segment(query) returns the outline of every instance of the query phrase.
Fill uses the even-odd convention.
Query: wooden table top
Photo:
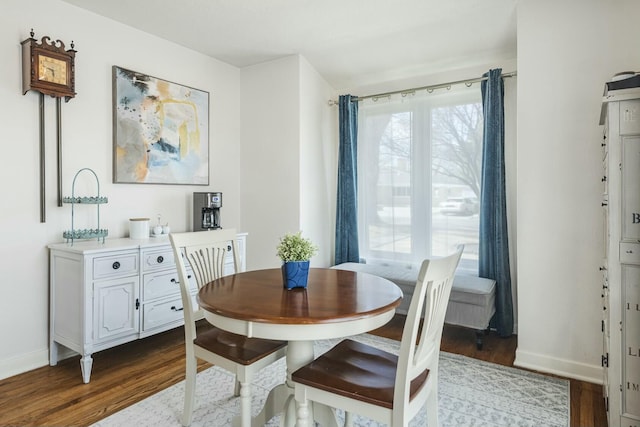
[[[314,268],[310,269],[307,289],[296,288],[288,290],[283,287],[283,280],[280,267],[272,269],[249,271],[222,277],[202,287],[198,294],[200,306],[205,310],[224,317],[246,321],[277,324],[313,324],[332,323],[374,316],[388,311],[398,306],[402,298],[402,292],[399,287],[389,280],[368,274],[335,269]]]

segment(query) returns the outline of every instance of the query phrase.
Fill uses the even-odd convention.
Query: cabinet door
[[[640,191],[638,191],[638,186],[640,182],[640,136],[622,137],[622,240],[640,240]]]
[[[138,298],[139,280],[137,276],[94,283],[93,303],[94,309],[94,341],[98,343],[138,333],[139,329]]]
[[[640,266],[624,265],[622,273],[623,301],[623,377],[624,412],[627,414],[640,417]]]

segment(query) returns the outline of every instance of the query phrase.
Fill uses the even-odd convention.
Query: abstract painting
[[[113,183],[139,183],[205,185],[209,185],[209,93],[115,66],[113,66]]]

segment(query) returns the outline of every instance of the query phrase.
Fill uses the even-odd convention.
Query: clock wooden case
[[[75,88],[75,66],[74,62],[76,53],[71,42],[71,49],[66,50],[63,42],[59,40],[51,41],[48,36],[44,36],[39,42],[33,37],[35,33],[31,32],[31,37],[22,42],[23,80],[23,93],[33,90],[53,97],[64,98],[67,102],[76,95]]]

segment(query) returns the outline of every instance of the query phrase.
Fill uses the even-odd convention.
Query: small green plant
[[[305,261],[310,260],[311,257],[317,253],[318,247],[309,239],[301,237],[301,232],[294,234],[286,234],[280,238],[280,241],[277,247],[277,254],[283,262],[298,261]]]

